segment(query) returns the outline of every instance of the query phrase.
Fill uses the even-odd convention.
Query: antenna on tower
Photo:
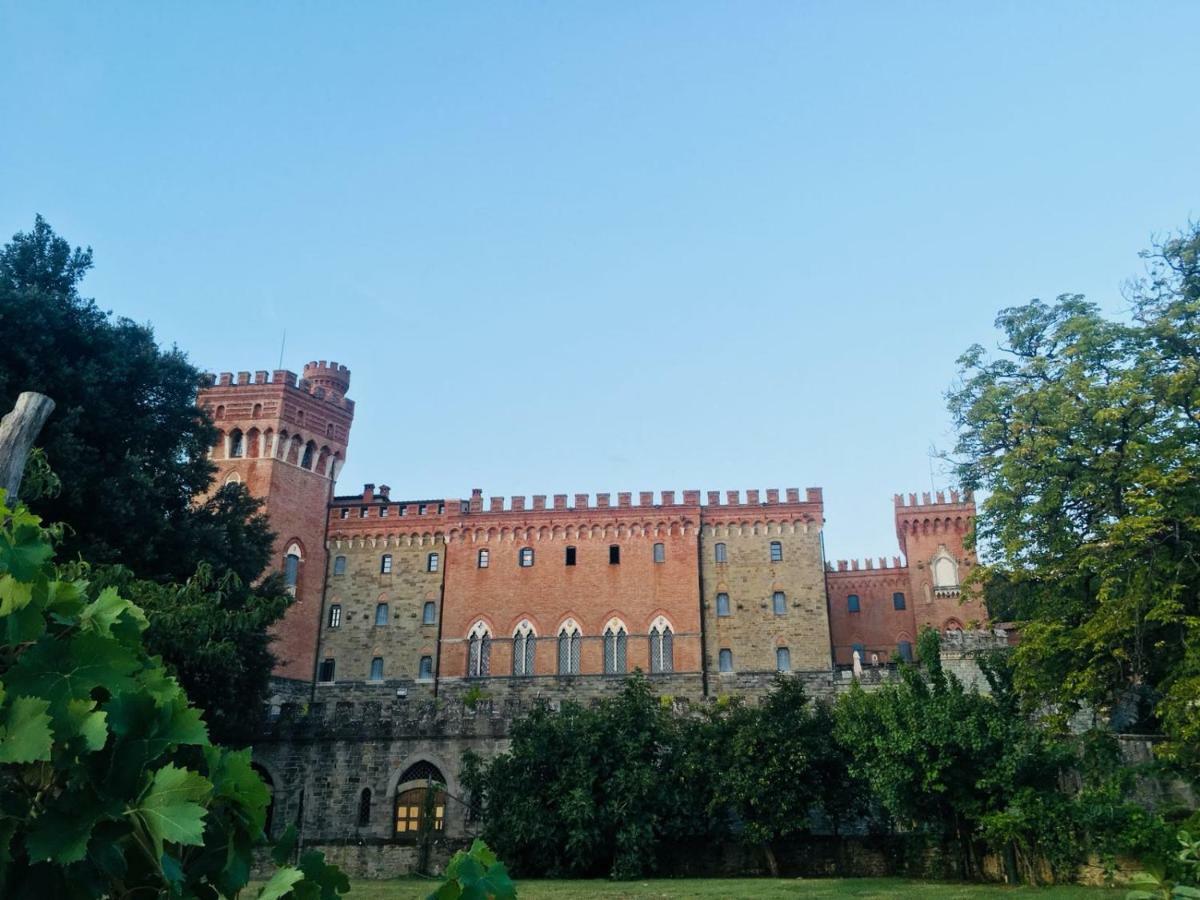
[[[281,346],[278,369],[282,369],[283,367],[284,349],[286,345],[286,328],[284,328],[281,342]]]

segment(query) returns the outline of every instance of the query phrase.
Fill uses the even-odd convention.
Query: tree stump
[[[54,400],[42,394],[33,392],[24,392],[19,395],[15,407],[0,420],[0,487],[7,491],[8,504],[15,504],[27,458],[40,431],[55,407]]]

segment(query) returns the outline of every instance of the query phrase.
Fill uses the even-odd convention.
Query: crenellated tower
[[[299,380],[291,370],[221,373],[199,392],[198,403],[209,411],[220,433],[210,455],[218,470],[215,487],[236,481],[244,484],[252,495],[261,499],[275,535],[274,565],[282,574],[296,600],[276,629],[277,676],[307,681],[313,677],[326,564],[325,527],[333,485],[345,457],[354,411],[354,402],[346,398],[351,376],[348,367],[323,360],[307,363]]]
[[[973,496],[950,491],[948,500],[944,491],[933,493],[898,495],[894,499],[896,532],[900,547],[906,558],[916,629],[929,625],[940,631],[959,630],[987,619],[986,611],[980,601],[962,602],[961,585],[977,562],[974,552],[964,544],[972,529],[976,511]]]

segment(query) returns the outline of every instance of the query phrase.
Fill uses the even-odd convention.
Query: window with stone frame
[[[433,658],[429,655],[425,655],[420,658],[418,675],[418,679],[423,680],[431,680],[433,676]]]
[[[383,554],[381,558],[380,569],[380,574],[391,574],[392,570],[393,559],[391,554]]]
[[[433,601],[426,601],[423,605],[422,624],[427,625],[435,624],[437,616],[436,611],[436,603]]]
[[[468,638],[468,659],[467,676],[480,678],[490,676],[491,635],[485,623],[479,621],[472,629]]]
[[[479,550],[477,556],[477,565],[479,569],[488,568],[489,564],[489,550],[485,548]]]
[[[384,661],[382,657],[374,657],[371,662],[370,677],[370,681],[382,681],[384,678]]]
[[[782,543],[779,541],[772,541],[770,544],[770,562],[781,562],[783,559],[783,552]]]
[[[716,563],[727,563],[727,547],[725,543],[720,542],[715,544],[714,551],[714,559]]]
[[[375,618],[374,622],[375,626],[386,626],[389,622],[389,607],[387,603],[378,603],[375,610]]]
[[[342,620],[342,608],[340,604],[333,604],[329,607],[328,628],[339,628]]]
[[[604,657],[604,674],[624,674],[627,670],[627,631],[623,623],[618,620],[612,620],[606,627],[603,635]]]
[[[772,606],[774,615],[784,615],[787,611],[787,607],[786,594],[782,591],[774,591],[772,599]]]
[[[580,675],[580,666],[582,635],[579,627],[573,620],[569,620],[560,627],[558,635],[558,663],[557,670],[559,675]]]
[[[528,621],[522,621],[514,631],[512,649],[512,675],[520,677],[532,677],[535,673],[535,658],[536,636],[531,625]]]
[[[717,594],[716,599],[717,617],[726,617],[731,616],[729,594],[722,592]]]
[[[439,555],[435,552],[430,552],[427,557],[427,571],[432,573],[434,572],[438,572],[439,568]]]
[[[733,658],[732,651],[726,647],[719,650],[719,671],[723,673],[731,673],[733,670]]]
[[[345,574],[346,570],[347,560],[344,555],[335,556],[333,574],[336,576],[341,576]]]
[[[671,627],[663,617],[659,617],[652,625],[649,635],[650,661],[650,670],[652,674],[658,674],[669,673],[673,671],[673,633]]]
[[[776,650],[776,670],[779,672],[790,672],[791,668],[790,659],[790,651],[788,647],[778,647]]]

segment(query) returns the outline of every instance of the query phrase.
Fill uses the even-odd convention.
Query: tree
[[[959,359],[961,381],[948,398],[958,430],[957,473],[965,488],[986,491],[976,531],[993,563],[981,571],[986,597],[1022,622],[1022,640],[1016,652],[1015,683],[1029,710],[1051,708],[1061,726],[1074,711],[1087,707],[1119,730],[1161,730],[1169,737],[1164,754],[1197,778],[1200,772],[1200,644],[1200,342],[1200,227],[1194,227],[1151,252],[1147,277],[1131,288],[1131,319],[1112,322],[1078,294],[1003,310],[996,321],[1002,337],[998,358],[974,346]]]
[[[810,702],[799,679],[780,676],[760,707],[738,706],[721,725],[732,734],[718,779],[716,804],[731,811],[741,824],[741,838],[746,844],[763,848],[772,875],[778,878],[779,870],[772,843],[811,830],[814,814],[823,813],[834,828],[856,808],[856,786],[847,772],[846,755],[833,739],[833,716],[828,706]]]
[[[265,843],[263,828],[270,795],[251,767],[249,750],[231,751],[211,743],[200,713],[157,658],[148,654],[141,639],[148,625],[144,613],[112,587],[100,589],[81,578],[73,565],[60,570],[53,563],[52,532],[24,507],[9,509],[0,490],[0,895],[16,897],[128,897],[140,894],[196,899],[236,895],[249,881],[252,848]],[[259,896],[332,899],[350,888],[344,875],[325,864],[320,854],[306,853],[296,866],[280,867]]]
[[[43,430],[40,446],[62,485],[61,491],[37,498],[33,508],[49,520],[71,523],[59,551],[69,558],[81,557],[95,564],[119,563],[149,579],[181,582],[193,575],[200,560],[235,571],[244,582],[254,582],[270,555],[271,536],[252,499],[238,486],[197,507],[192,500],[208,491],[215,469],[206,456],[217,433],[195,401],[201,374],[179,349],[160,350],[150,328],[107,313],[79,294],[79,285],[93,263],[91,250],[72,249],[39,215],[30,233],[18,233],[0,252],[0,331],[5,337],[5,352],[0,358],[0,409],[10,409],[20,391],[38,391],[51,397],[58,405]]]

